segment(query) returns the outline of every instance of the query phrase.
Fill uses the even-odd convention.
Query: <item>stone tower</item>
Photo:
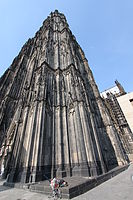
[[[105,173],[118,165],[122,165],[127,163],[124,151],[108,111],[101,98],[90,68],[83,52],[69,28],[65,16],[56,10],[44,21],[43,25],[33,38],[28,40],[10,67],[0,79],[0,139],[1,143],[0,162],[4,169],[3,177],[8,177],[8,182],[32,182],[39,181],[44,179],[44,175],[48,177],[83,176],[88,176],[92,177]]]

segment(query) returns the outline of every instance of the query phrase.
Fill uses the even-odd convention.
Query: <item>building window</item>
[[[133,107],[133,99],[131,99],[129,100]]]

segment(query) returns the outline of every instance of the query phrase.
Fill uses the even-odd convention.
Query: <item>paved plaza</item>
[[[109,180],[100,185],[93,189],[89,191],[84,194],[77,197],[73,198],[73,200],[132,200],[133,198],[133,182],[132,178],[133,174],[133,164],[131,164],[127,170]],[[31,192],[27,190],[18,189],[14,188],[9,188],[2,185],[3,183],[1,180],[0,185],[0,200],[44,200],[53,199],[43,194]]]

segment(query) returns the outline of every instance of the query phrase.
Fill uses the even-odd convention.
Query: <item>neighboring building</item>
[[[101,95],[103,98],[108,108],[113,120],[114,120],[114,123],[119,132],[119,136],[125,151],[131,161],[133,161],[133,93],[128,93],[127,95],[124,89],[118,81],[115,81],[116,85],[117,86],[111,87],[113,88],[108,89],[101,93]]]
[[[70,30],[64,15],[60,13],[57,10],[44,21],[43,25],[33,38],[28,40],[10,67],[0,79],[0,148],[1,146],[0,158],[1,166],[4,166],[3,178],[8,177],[8,182],[32,182],[44,180],[44,174],[49,178],[53,177],[78,176],[86,176],[95,177],[105,173],[119,165],[124,165],[128,163],[124,148],[119,137],[119,131],[115,125],[112,117],[105,103],[101,97],[84,53]]]
[[[128,93],[124,95],[117,98],[119,104],[124,114],[127,121],[132,132],[133,134],[133,92],[129,93]]]
[[[101,96],[106,99],[108,96],[108,94],[112,94],[116,97],[118,97],[126,94],[125,90],[124,89],[120,83],[116,80],[115,83],[116,85],[110,88],[105,90],[106,91],[101,92]]]

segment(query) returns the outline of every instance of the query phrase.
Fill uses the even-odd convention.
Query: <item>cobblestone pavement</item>
[[[73,200],[133,200],[133,164],[131,164],[129,168],[125,171],[109,180],[100,185],[86,193],[77,197],[73,198]],[[51,199],[53,198],[49,198],[46,195],[37,193],[31,192],[27,190],[18,189],[14,188],[9,188],[2,185],[3,182],[1,180],[0,185],[0,200],[46,200]]]

